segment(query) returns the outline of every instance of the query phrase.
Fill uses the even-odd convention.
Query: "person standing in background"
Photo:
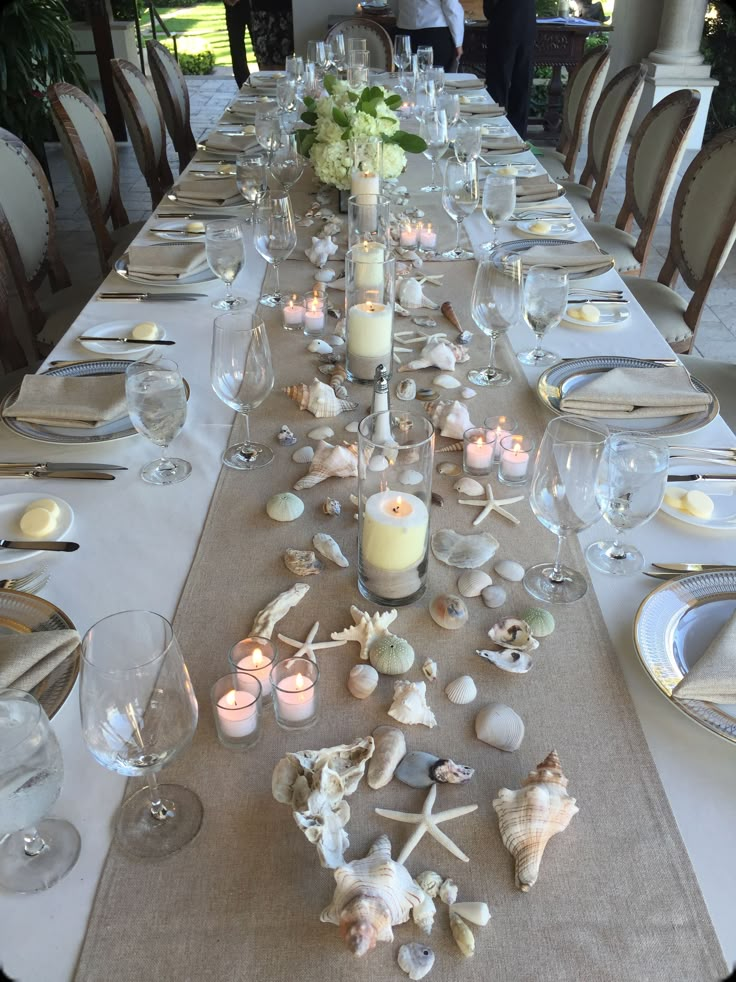
[[[260,70],[283,70],[285,66],[285,59],[294,52],[292,5],[291,0],[250,0],[252,8],[253,31],[252,36],[255,54]]]
[[[447,71],[457,70],[457,64],[463,52],[464,26],[464,12],[459,0],[398,0],[397,27],[397,34],[409,35],[413,53],[422,45],[430,45],[433,49],[435,66],[442,67]]]
[[[250,74],[247,62],[245,40],[246,27],[252,39],[253,32],[250,0],[224,0],[227,30],[233,71],[238,89],[246,82]]]
[[[486,87],[493,100],[505,107],[509,121],[523,139],[526,135],[534,67],[533,54],[536,32],[536,19],[535,0],[484,0],[483,9],[488,22],[487,46]]]

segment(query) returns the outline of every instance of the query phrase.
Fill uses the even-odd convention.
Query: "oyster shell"
[[[535,650],[539,646],[539,642],[533,637],[529,624],[520,618],[509,617],[493,625],[488,634],[492,641],[499,646],[527,652]]]
[[[445,689],[445,693],[448,699],[453,703],[459,705],[463,705],[471,703],[477,696],[477,688],[471,676],[463,675],[454,680],[447,685]]]
[[[439,758],[432,754],[418,751],[413,751],[406,754],[396,768],[395,775],[398,780],[411,787],[421,789],[429,787],[436,783],[459,784],[467,783],[472,777],[475,770],[465,765],[459,765],[447,758]]]
[[[491,586],[492,582],[490,575],[483,571],[478,569],[472,569],[463,573],[458,577],[457,584],[458,592],[464,597],[469,598],[479,596],[486,587]]]
[[[298,604],[309,590],[309,584],[297,583],[279,595],[256,614],[248,636],[255,637],[271,638],[276,623],[282,619],[290,609]]]
[[[394,699],[387,713],[400,722],[410,725],[424,725],[431,728],[437,725],[436,719],[426,700],[426,682],[411,682],[404,680],[397,680],[394,684]]]
[[[304,503],[299,497],[289,492],[272,495],[268,500],[266,504],[266,511],[269,517],[276,521],[283,522],[290,522],[301,516],[304,510]]]
[[[394,609],[390,611],[377,612],[371,615],[352,604],[350,611],[354,624],[340,632],[334,632],[330,635],[333,640],[350,641],[356,641],[361,645],[360,656],[361,660],[367,660],[369,656],[369,650],[374,641],[389,634],[388,628],[398,616],[398,612]]]
[[[450,911],[455,913],[463,919],[479,926],[486,926],[492,917],[487,903],[483,902],[456,902],[450,905]]]
[[[345,568],[349,567],[349,562],[342,552],[339,546],[332,536],[326,533],[316,533],[313,537],[312,541],[315,549],[324,557],[340,567]]]
[[[345,446],[334,446],[321,440],[309,465],[308,473],[293,485],[295,490],[305,490],[332,477],[347,478],[357,478],[358,466],[356,448]]]
[[[368,698],[376,688],[379,678],[377,671],[371,666],[364,663],[359,663],[352,668],[349,674],[347,682],[347,687],[351,694],[357,699],[362,700]]]
[[[398,765],[406,753],[406,742],[403,732],[397,728],[389,725],[380,725],[372,732],[376,748],[369,764],[367,778],[368,785],[375,790],[386,786],[392,779]],[[366,668],[370,666],[355,666]]]
[[[533,663],[529,654],[512,648],[497,650],[490,650],[484,649],[476,650],[476,654],[495,665],[501,669],[510,673],[521,674],[528,672],[532,667]]]
[[[525,731],[524,723],[519,715],[510,707],[501,703],[490,703],[482,708],[475,717],[475,731],[478,739],[500,750],[507,752],[513,752],[521,746]]]
[[[299,405],[300,410],[307,410],[317,418],[332,417],[336,416],[343,412],[351,411],[357,408],[358,404],[350,401],[338,398],[333,388],[315,377],[311,385],[303,383],[285,387],[282,391]]]
[[[429,612],[436,625],[448,630],[456,630],[461,628],[468,622],[468,609],[464,602],[459,596],[448,594],[441,594],[433,598],[429,606]]]
[[[470,957],[474,955],[475,949],[475,941],[471,930],[459,916],[451,910],[449,915],[451,932],[456,943],[462,954],[466,957]]]
[[[498,541],[489,533],[474,533],[463,535],[448,529],[440,529],[431,535],[431,546],[434,556],[441,562],[447,565],[465,569],[480,567],[494,555],[499,545]]]
[[[401,401],[411,401],[415,399],[416,395],[416,384],[414,380],[410,378],[406,378],[399,381],[396,388],[396,397]]]
[[[293,452],[291,459],[298,463],[308,463],[314,458],[314,449],[310,446],[306,445],[299,448]]]
[[[293,549],[289,549],[284,553],[283,560],[288,570],[298,576],[304,576],[315,575],[321,572],[324,568],[324,564],[318,559],[313,551],[305,551]]]
[[[401,946],[398,953],[397,959],[399,967],[406,973],[411,980],[419,980],[425,977],[431,970],[434,964],[435,958],[434,952],[428,947],[419,943],[413,942]]]
[[[453,487],[461,494],[472,497],[484,494],[486,490],[482,484],[473,478],[463,477],[456,482]]]
[[[382,637],[376,639],[369,648],[368,656],[371,664],[379,673],[387,675],[402,675],[410,669],[414,661],[414,648],[404,639],[388,633]]]

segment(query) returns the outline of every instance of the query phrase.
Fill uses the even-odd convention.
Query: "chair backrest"
[[[610,64],[610,55],[608,47],[598,47],[588,52],[576,67],[568,79],[563,109],[560,139],[556,150],[565,156],[564,166],[571,179],[574,179],[574,169],[581,146],[587,138],[594,107],[600,96]]]
[[[600,213],[604,193],[622,152],[642,94],[645,70],[641,65],[634,65],[623,70],[607,83],[595,107],[590,126],[588,145],[588,156],[580,179],[581,183],[594,187],[589,206],[597,219]]]
[[[634,220],[640,226],[640,233],[633,251],[635,257],[643,268],[647,258],[656,226],[670,193],[686,148],[686,138],[694,120],[700,100],[700,94],[697,90],[681,89],[662,99],[645,116],[632,141],[627,164],[625,198],[616,222],[618,228],[629,231]]]
[[[29,367],[39,354],[34,338],[29,331],[24,332],[22,345],[17,334],[16,323],[11,308],[12,276],[5,256],[0,248],[0,364],[5,373],[8,374],[22,368]],[[9,381],[0,379],[0,393],[5,394],[3,383]]]
[[[111,59],[111,65],[114,85],[138,163],[151,193],[154,209],[165,192],[174,183],[166,155],[166,132],[162,113],[153,85],[132,63],[121,59]]]
[[[196,143],[190,126],[190,104],[187,83],[175,57],[165,46],[155,40],[148,40],[146,44],[150,70],[167,129],[179,158],[179,167],[180,173],[188,164],[196,150]]]
[[[121,201],[119,187],[119,161],[114,138],[105,118],[95,102],[79,89],[67,83],[58,83],[48,88],[52,119],[66,159],[94,233],[103,274],[108,271],[108,260],[115,246],[107,228],[107,223],[111,216],[116,229],[128,223],[128,217]]]
[[[390,35],[380,24],[361,17],[356,17],[343,20],[332,26],[327,33],[325,40],[329,41],[334,34],[343,33],[347,42],[349,38],[358,38],[365,39],[371,68],[390,72],[393,68],[393,47]]]

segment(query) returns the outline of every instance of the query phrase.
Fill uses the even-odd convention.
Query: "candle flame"
[[[252,658],[254,667],[260,667],[263,661],[263,654],[260,648],[255,648],[253,651]]]
[[[432,232],[432,223],[430,222],[428,222],[426,226],[426,231],[430,233]]]
[[[476,441],[476,445],[480,447],[483,445],[483,438],[479,436]]]
[[[396,500],[394,504],[391,509],[395,514],[399,514],[401,509],[402,501],[400,495]]]
[[[228,708],[236,708],[236,690],[230,690],[224,697],[223,701]]]
[[[517,454],[521,452],[521,445],[518,443],[514,443],[513,450],[513,452]]]
[[[301,673],[298,673],[296,677],[295,684],[295,689],[303,689],[305,684],[304,679]]]
[[[294,301],[292,300],[290,300],[289,302],[289,306],[292,310],[294,306]]]

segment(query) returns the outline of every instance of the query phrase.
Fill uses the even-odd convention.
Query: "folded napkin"
[[[77,377],[54,377],[42,374],[24,376],[18,396],[12,405],[6,406],[2,415],[26,421],[68,427],[91,428],[127,416],[124,375]]]
[[[681,365],[653,368],[615,368],[576,389],[560,401],[563,412],[590,417],[645,418],[684,415],[701,410],[710,404],[711,398],[709,394],[699,392],[694,388],[687,370]]]
[[[466,102],[461,102],[460,111],[462,115],[480,115],[493,118],[506,116],[505,108],[484,100],[482,101],[470,103]]]
[[[236,154],[242,151],[249,150],[256,150],[260,148],[258,143],[254,139],[252,135],[236,136],[231,136],[215,131],[214,131],[206,138],[205,145],[208,150]]]
[[[486,86],[484,81],[476,78],[470,79],[451,80],[446,78],[445,81],[445,89],[455,90],[484,89]]]
[[[64,661],[74,653],[80,643],[80,636],[75,630],[41,631],[24,634],[16,634],[0,637],[0,688],[11,687],[30,691]]]
[[[262,96],[254,100],[253,97],[243,100],[236,99],[229,107],[230,112],[240,116],[250,117],[253,118],[258,112],[275,112],[278,107],[276,101],[270,97]]]
[[[550,266],[560,268],[579,273],[584,272],[592,274],[611,267],[611,261],[609,256],[598,249],[594,242],[590,241],[566,243],[558,246],[537,245],[520,254],[524,271],[536,265]]]
[[[718,703],[736,703],[736,614],[734,614],[711,643],[695,665],[673,690],[673,696],[682,699],[695,699]]]
[[[163,244],[144,246],[131,245],[127,252],[127,268],[130,275],[154,282],[161,279],[169,281],[189,276],[204,270],[208,266],[204,247],[198,243],[187,243],[171,242]]]
[[[516,195],[518,200],[531,199],[529,200],[539,201],[556,198],[558,197],[558,188],[556,182],[552,181],[546,172],[542,174],[516,178]]]
[[[286,73],[277,71],[275,72],[262,72],[252,73],[249,77],[251,86],[256,88],[265,87],[274,87],[278,81],[286,78]]]
[[[225,176],[220,179],[210,178],[199,179],[195,178],[189,178],[184,176],[176,186],[177,200],[189,203],[223,205],[239,194],[235,178]]]
[[[502,152],[510,154],[514,153],[518,153],[529,149],[528,144],[520,140],[518,136],[514,134],[507,136],[488,134],[483,134],[482,141],[482,147],[484,151],[491,151]]]

